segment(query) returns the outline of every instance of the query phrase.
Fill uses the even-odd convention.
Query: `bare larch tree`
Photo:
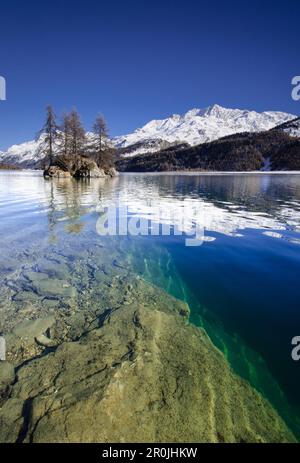
[[[70,154],[70,138],[71,140],[70,131],[70,115],[66,113],[65,112],[62,116],[62,122],[60,126],[60,138],[61,142],[60,149],[60,154],[61,154],[66,157]]]
[[[107,125],[105,120],[103,116],[99,115],[96,119],[93,128],[94,139],[93,142],[93,150],[95,154],[98,166],[102,168],[110,167],[113,165],[114,151],[109,145],[109,134]]]
[[[73,109],[69,116],[69,138],[70,144],[69,148],[70,150],[70,154],[74,159],[76,169],[79,168],[80,161],[80,157],[85,154],[86,143],[86,139],[85,130],[82,124],[78,113],[76,109]]]
[[[56,122],[56,116],[53,109],[51,105],[46,106],[46,119],[45,123],[43,127],[39,132],[39,136],[44,136],[40,147],[40,151],[45,155],[45,159],[48,161],[50,166],[53,164],[54,156],[55,156],[56,148],[59,136],[59,128]]]

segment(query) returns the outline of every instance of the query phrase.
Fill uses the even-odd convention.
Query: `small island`
[[[86,133],[76,109],[73,109],[70,114],[64,114],[62,118],[62,123],[58,125],[54,111],[51,105],[46,108],[46,121],[38,136],[42,137],[41,150],[44,155],[43,168],[45,178],[66,178],[70,177],[79,178],[98,178],[113,177],[118,174],[114,167],[115,159],[115,151],[109,141],[107,125],[103,116],[99,115],[96,119],[91,132]]]

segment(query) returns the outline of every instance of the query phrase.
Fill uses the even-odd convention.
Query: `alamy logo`
[[[292,350],[291,356],[294,361],[299,361],[300,359],[300,336],[295,336],[292,340],[292,345],[295,346]]]
[[[134,236],[185,236],[185,246],[200,246],[205,241],[204,228],[202,224],[203,214],[202,208],[196,205],[187,203],[180,208],[168,203],[168,207],[162,207],[162,205],[138,207],[137,204],[133,211],[128,205],[112,205],[104,208],[100,206],[97,210],[100,216],[97,221],[96,228],[97,233],[101,236],[125,236],[129,235]]]
[[[6,342],[4,337],[0,336],[0,361],[5,361],[6,359]]]
[[[6,81],[4,77],[0,76],[0,100],[4,101],[5,99],[6,101]]]
[[[295,76],[292,80],[292,86],[294,87],[292,91],[292,99],[295,101],[299,101],[300,99],[300,76]]]

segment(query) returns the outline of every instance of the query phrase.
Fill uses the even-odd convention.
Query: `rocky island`
[[[62,162],[62,158],[56,158],[54,163],[44,170],[44,178],[50,178],[54,177],[59,178],[101,178],[114,177],[118,175],[118,173],[115,168],[111,166],[104,168],[100,168],[96,162],[92,159],[87,157],[81,156],[78,161],[78,165],[76,166],[72,165],[72,162]]]
[[[98,116],[93,126],[93,131],[88,138],[81,122],[79,115],[74,108],[70,114],[64,114],[62,118],[62,122],[59,126],[56,121],[56,116],[52,107],[48,106],[46,109],[46,121],[39,134],[42,139],[39,149],[43,154],[43,162],[44,178],[50,178],[54,177],[61,178],[66,178],[70,177],[79,178],[98,178],[113,177],[118,174],[114,167],[115,152],[108,139],[108,130],[103,116]]]

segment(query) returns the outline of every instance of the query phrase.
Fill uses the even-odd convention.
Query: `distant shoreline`
[[[17,166],[2,164],[0,164],[0,170],[6,171],[9,170],[14,171],[18,170],[18,171],[22,170],[22,168]]]
[[[120,175],[154,175],[152,176],[161,175],[218,175],[230,175],[237,174],[246,175],[261,174],[261,175],[268,174],[266,175],[273,174],[277,175],[284,174],[289,174],[300,175],[300,171],[202,171],[161,171],[159,172],[119,172]]]
[[[221,176],[230,175],[257,175],[255,174],[264,175],[300,175],[300,171],[170,171],[148,172],[133,172],[119,172],[119,175],[147,175],[151,176],[166,175],[200,175],[210,176],[215,175]],[[27,172],[43,173],[43,171],[38,169],[30,169],[14,168],[8,169],[0,167],[0,172]]]

